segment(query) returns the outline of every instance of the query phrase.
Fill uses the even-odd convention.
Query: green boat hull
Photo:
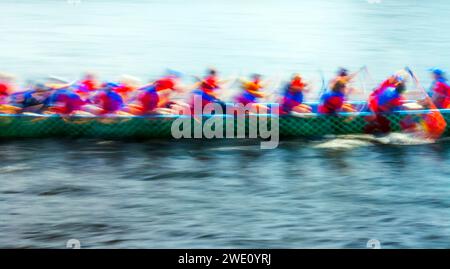
[[[172,126],[179,116],[118,117],[75,117],[16,115],[0,115],[0,138],[93,138],[116,139],[151,138],[172,138]],[[294,116],[248,116],[242,121],[230,116],[219,115],[205,116],[201,119],[194,119],[190,117],[184,117],[185,124],[177,129],[182,131],[189,127],[192,138],[200,138],[195,136],[194,130],[209,121],[221,119],[229,124],[216,133],[223,131],[223,137],[226,137],[226,129],[233,125],[236,136],[238,128],[244,128],[247,138],[251,129],[258,127],[257,120],[266,119],[268,128],[275,126],[273,121],[278,121],[280,137],[315,137],[329,135],[360,134],[364,133],[366,126],[370,123],[368,119],[370,113],[344,113],[338,116],[329,116],[313,114],[304,115],[300,117]],[[404,113],[394,113],[386,116],[391,122],[391,131],[401,131],[400,123],[408,119],[417,120],[425,115],[427,111]],[[450,119],[450,111],[444,110],[442,112],[448,123]],[[450,135],[448,127],[444,136]],[[212,130],[216,130],[213,125]]]

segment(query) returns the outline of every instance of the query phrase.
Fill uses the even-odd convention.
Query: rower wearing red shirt
[[[197,85],[197,89],[193,91],[193,100],[190,102],[192,107],[195,101],[196,96],[201,98],[201,102],[202,108],[206,105],[210,103],[218,103],[224,106],[225,104],[218,97],[217,89],[220,89],[220,84],[223,83],[219,80],[218,75],[216,70],[211,68],[207,70],[207,76],[202,79],[197,79],[200,81],[195,85]]]
[[[151,84],[142,88],[140,93],[137,97],[136,104],[129,106],[130,112],[136,114],[143,115],[156,112],[156,110],[161,108],[165,108],[170,105],[170,94],[174,91],[180,91],[181,89],[179,85],[179,74],[174,72],[170,72],[169,74],[155,81]]]
[[[45,103],[45,107],[47,107],[46,113],[66,115],[74,114],[81,111],[83,106],[86,104],[77,93],[67,88],[63,88],[55,91],[46,99]]]
[[[288,114],[292,112],[301,113],[309,113],[312,111],[311,107],[303,103],[304,101],[304,92],[306,92],[308,84],[305,82],[300,74],[294,74],[291,79],[289,83],[285,86],[283,96],[281,103],[282,114]]]
[[[0,104],[6,104],[8,101],[9,95],[11,94],[11,90],[12,88],[9,82],[0,80]]]
[[[381,94],[377,96],[377,102],[376,109],[373,111],[376,113],[387,113],[395,111],[401,109],[401,108],[405,101],[403,94],[404,93],[406,89],[404,83],[400,83],[395,87],[389,87],[384,90]]]
[[[405,103],[405,99],[403,95],[406,89],[405,83],[397,83],[396,87],[387,87],[384,91],[372,98],[370,105],[371,109],[374,113],[373,117],[368,118],[369,122],[364,128],[366,133],[374,134],[375,133],[389,133],[391,130],[391,121],[384,115],[406,108],[403,106]],[[414,122],[411,123],[406,120],[400,123],[403,129],[414,128],[415,124]]]
[[[13,84],[14,80],[13,76],[12,76],[8,74],[4,74],[0,73],[0,105],[8,103],[9,99],[9,97],[13,92]]]
[[[82,79],[77,83],[75,93],[77,94],[84,99],[88,99],[89,98],[91,93],[99,89],[100,88],[100,84],[95,74],[91,73],[86,73]]]
[[[339,112],[355,112],[354,108],[349,104],[345,104],[347,92],[346,94],[346,81],[336,81],[331,89],[327,91],[321,96],[320,103],[318,107],[318,113],[323,114],[335,115]]]
[[[104,83],[100,89],[96,93],[92,99],[92,102],[100,108],[95,114],[111,114],[120,112],[124,106],[124,102],[122,97],[116,91],[117,88],[120,87],[120,84],[112,83]]]
[[[450,86],[446,78],[443,70],[436,68],[429,70],[432,72],[433,80],[432,84],[430,88],[429,94],[432,99],[432,101],[437,108],[444,109],[450,108]]]
[[[394,88],[398,86],[399,84],[403,84],[406,80],[405,77],[404,72],[400,71],[395,74],[390,76],[389,78],[384,81],[375,89],[373,91],[370,95],[368,101],[369,106],[370,110],[374,111],[378,110],[376,106],[377,105],[379,96],[387,89],[390,88]]]

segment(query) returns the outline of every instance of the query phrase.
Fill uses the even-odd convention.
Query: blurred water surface
[[[47,247],[64,248],[67,239],[78,238],[84,247],[142,247],[146,248],[233,247],[263,248],[270,247],[314,248],[327,247],[364,248],[368,239],[380,240],[383,247],[450,248],[449,143],[406,145],[361,139],[346,138],[316,141],[298,140],[283,141],[276,150],[261,151],[255,143],[231,141],[151,141],[130,142],[85,140],[24,140],[0,142],[0,247]],[[295,71],[314,74],[320,68],[330,75],[337,66],[344,65],[354,69],[367,64],[377,80],[406,65],[412,66],[428,82],[425,70],[431,66],[449,67],[449,1],[382,0],[378,5],[361,0],[336,1],[252,0],[245,1],[205,0],[136,1],[84,0],[75,5],[63,0],[22,1],[2,0],[0,4],[0,69],[17,74],[24,79],[56,75],[75,79],[84,70],[95,70],[104,77],[112,78],[123,73],[149,78],[159,75],[168,66],[193,75],[202,72],[205,66],[215,65],[226,75],[259,72],[271,75],[287,75]]]
[[[409,146],[379,144],[361,140],[337,141],[340,146],[321,147],[326,141],[283,141],[278,149],[262,151],[256,143],[227,141],[190,141],[113,142],[88,140],[69,141],[31,140],[30,141],[2,142],[0,146],[1,174],[0,197],[0,247],[65,247],[66,240],[73,238],[79,239],[84,247],[133,247],[156,248],[224,247],[263,248],[270,247],[309,248],[330,247],[365,248],[367,240],[374,238],[381,241],[383,247],[425,247],[442,248],[450,246],[450,214],[449,164],[450,148],[448,143]]]

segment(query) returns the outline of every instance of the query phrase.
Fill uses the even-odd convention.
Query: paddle
[[[369,83],[372,84],[373,84],[374,81],[373,78],[370,73],[366,65],[361,68],[364,69],[366,75],[363,77],[365,78],[364,81],[367,77],[369,79]],[[366,92],[366,86],[367,86],[365,82],[363,81],[361,81],[361,83],[363,90],[363,96],[365,96]],[[363,106],[362,104],[358,110],[358,112],[362,112],[363,110],[367,108],[367,102],[365,102]]]
[[[442,114],[433,101],[429,95],[421,84],[419,80],[414,73],[409,67],[405,67],[405,69],[409,74],[412,78],[416,86],[422,93],[425,97],[426,102],[429,106],[430,112],[425,115],[423,119],[424,120],[423,125],[427,134],[424,136],[435,140],[441,137],[444,132],[445,132],[447,125],[446,121]]]
[[[53,81],[59,84],[63,84],[61,85],[52,87],[54,91],[54,89],[58,89],[67,88],[72,86],[78,82],[78,80],[77,79],[72,81],[67,80],[67,79],[56,76],[51,75],[47,77],[47,80]]]
[[[319,70],[320,74],[321,74],[322,82],[322,88],[320,92],[319,93],[319,101],[325,90],[326,92],[327,86],[325,85],[325,81],[324,76],[322,70]],[[348,75],[349,79],[350,77],[349,81],[356,77],[358,74],[364,70],[367,70],[367,68],[365,64],[364,66],[360,67],[357,71],[353,73]]]
[[[350,76],[349,83],[354,79],[363,71],[369,72],[367,71],[368,69],[366,65],[363,65],[365,66],[360,67],[357,71],[349,75],[348,74],[349,78]],[[365,88],[363,85],[363,95],[365,90],[364,88]]]
[[[69,81],[63,78],[56,76],[50,75],[46,78],[49,80],[50,80],[61,83],[66,84],[70,83],[69,82]]]
[[[325,77],[322,69],[319,69],[319,71],[321,79],[321,88],[319,92],[319,96],[318,97],[320,102],[320,99],[325,92],[327,88],[325,80]]]

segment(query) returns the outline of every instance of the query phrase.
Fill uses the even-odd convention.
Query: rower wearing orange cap
[[[174,72],[170,72],[169,74],[140,89],[140,92],[137,97],[136,103],[129,105],[128,109],[127,109],[130,113],[135,114],[142,115],[154,113],[159,109],[163,109],[167,108],[170,104],[170,94],[174,91],[181,91],[179,84],[179,74]]]

